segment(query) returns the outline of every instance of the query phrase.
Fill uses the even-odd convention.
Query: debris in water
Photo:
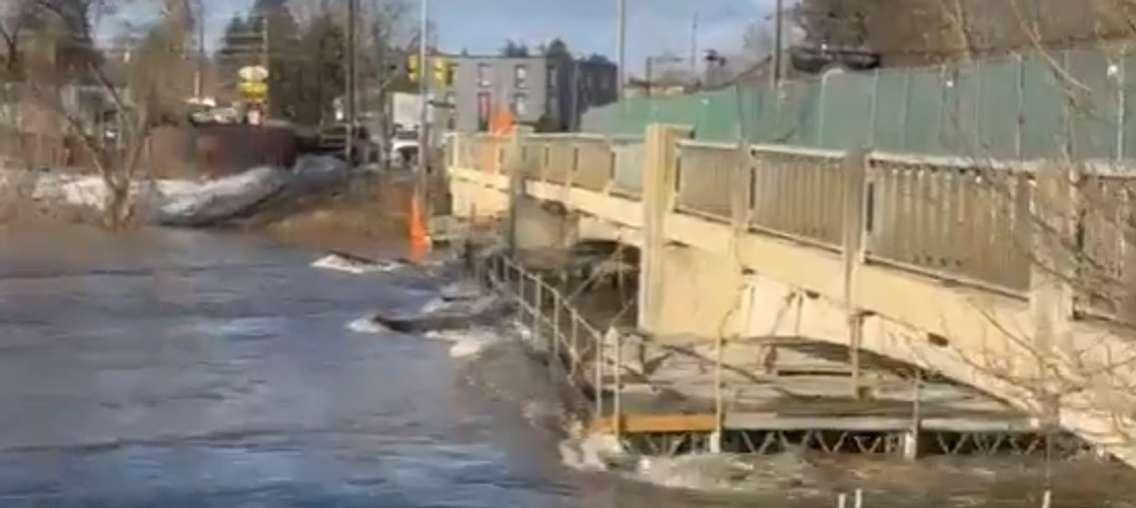
[[[461,298],[448,299],[444,295],[431,300],[417,311],[411,313],[383,310],[377,311],[374,320],[394,330],[406,333],[415,333],[435,330],[462,329],[477,325],[490,325],[499,321],[501,317],[508,313],[511,307],[507,301],[495,295],[489,294],[482,294],[467,298],[464,294]]]
[[[339,271],[360,275],[369,273],[384,272],[391,272],[406,265],[400,263],[388,261],[377,261],[345,253],[332,251],[330,254],[312,263],[312,267],[323,269]]]

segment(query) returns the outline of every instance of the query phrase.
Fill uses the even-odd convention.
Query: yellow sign
[[[267,69],[262,66],[246,66],[238,70],[238,75],[244,80],[258,82],[264,81],[268,78],[269,72]]]
[[[252,102],[262,102],[267,99],[268,91],[268,86],[266,83],[259,81],[245,81],[238,84],[238,90],[245,99]]]

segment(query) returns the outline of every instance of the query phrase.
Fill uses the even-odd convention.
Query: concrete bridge
[[[455,214],[460,217],[506,216],[515,205],[513,236],[520,247],[565,247],[586,239],[611,239],[641,249],[638,328],[663,343],[670,337],[695,336],[707,341],[760,337],[801,337],[849,347],[853,367],[864,350],[924,368],[996,396],[1035,417],[1037,424],[1055,423],[1130,464],[1136,464],[1136,427],[1133,423],[1136,337],[1120,305],[1084,289],[1067,248],[1073,238],[1096,238],[1096,252],[1111,262],[1110,273],[1135,273],[1124,235],[1072,208],[1076,201],[1067,173],[1043,162],[1019,163],[919,157],[871,152],[828,152],[781,146],[716,145],[691,141],[689,128],[653,124],[642,139],[612,139],[582,135],[454,136],[446,153]]]

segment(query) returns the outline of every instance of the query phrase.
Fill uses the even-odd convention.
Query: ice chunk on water
[[[440,296],[432,299],[422,306],[420,309],[420,314],[430,314],[450,307],[451,303]]]
[[[390,272],[403,266],[399,263],[387,262],[373,262],[366,260],[350,257],[336,253],[332,253],[312,263],[311,267],[323,269],[338,271],[360,275],[369,273],[384,272]]]
[[[450,356],[455,359],[473,357],[481,353],[488,344],[487,343],[475,340],[466,340],[455,343],[450,350]]]
[[[482,327],[476,327],[464,330],[451,330],[427,332],[424,337],[429,340],[448,342],[453,344],[450,349],[450,355],[454,358],[467,358],[477,356],[488,347],[500,341],[501,337],[497,329]]]
[[[384,334],[392,332],[389,329],[369,318],[364,317],[352,321],[347,324],[346,328],[354,332],[364,334]]]

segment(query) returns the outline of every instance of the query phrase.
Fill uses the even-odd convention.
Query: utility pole
[[[623,100],[624,91],[624,87],[626,80],[626,60],[625,56],[626,44],[626,0],[616,0],[618,4],[617,39],[618,77],[617,91],[619,100]]]
[[[203,95],[204,67],[205,63],[205,35],[206,13],[203,0],[198,0],[197,4],[198,8],[197,23],[197,41],[198,51],[194,85],[194,92],[199,104],[202,99]]]
[[[348,168],[353,168],[356,120],[356,48],[357,0],[348,0],[347,35],[346,47],[347,68],[345,102],[345,115],[347,123],[346,129],[345,156]]]
[[[648,98],[652,96],[653,79],[652,66],[652,56],[647,56],[645,64],[645,94]]]
[[[783,66],[782,61],[783,17],[784,13],[783,4],[783,0],[776,0],[774,21],[775,27],[774,47],[772,53],[772,63],[773,67],[771,77],[773,87],[778,87],[782,77],[781,75]]]
[[[423,206],[426,206],[427,177],[428,159],[430,150],[429,145],[428,125],[429,103],[428,97],[429,89],[429,80],[433,70],[427,61],[428,55],[427,47],[429,36],[428,30],[429,0],[421,0],[421,23],[419,41],[420,45],[419,64],[420,123],[418,140],[419,148],[418,152],[419,192],[419,197]]]
[[[261,36],[261,41],[262,45],[261,50],[261,66],[268,71],[269,67],[269,19],[267,15],[261,15],[260,17],[262,25]]]
[[[691,31],[690,70],[692,79],[697,79],[697,74],[698,34],[699,18],[699,12],[694,12]]]

